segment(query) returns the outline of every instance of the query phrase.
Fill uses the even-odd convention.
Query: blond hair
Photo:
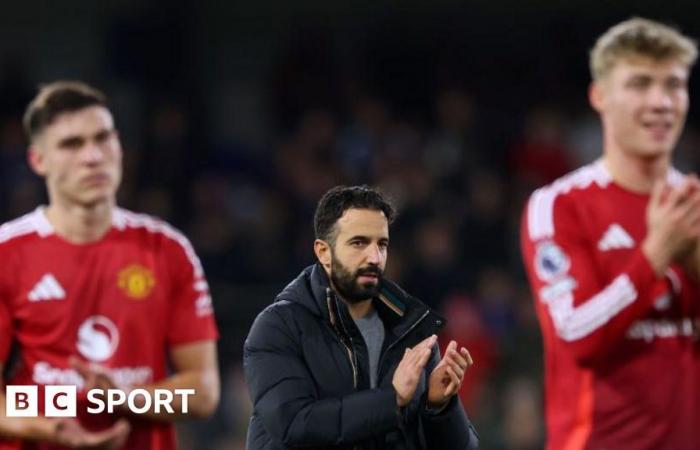
[[[599,37],[590,53],[590,69],[593,80],[598,80],[606,76],[617,62],[622,59],[638,56],[647,57],[657,61],[670,60],[677,60],[689,68],[694,64],[698,53],[696,42],[692,39],[680,33],[677,29],[662,23],[642,18],[634,17],[612,27]]]

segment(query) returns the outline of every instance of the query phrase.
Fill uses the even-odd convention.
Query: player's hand
[[[659,276],[663,275],[668,267],[672,262],[686,259],[700,236],[700,182],[694,174],[686,177],[679,186],[671,187],[662,182],[657,182],[654,186],[647,209],[647,235],[642,245],[642,250]]]
[[[453,340],[449,343],[443,358],[433,370],[429,378],[428,393],[428,407],[437,409],[442,408],[449,400],[453,396],[459,391],[467,369],[473,365],[473,361],[467,349],[463,347],[457,352],[457,342]]]
[[[130,430],[130,424],[124,419],[120,419],[109,428],[98,432],[93,432],[85,430],[75,418],[60,418],[55,429],[54,443],[73,449],[90,450],[110,450],[122,448],[126,443]]]
[[[398,406],[402,407],[408,404],[412,398],[416,390],[421,374],[429,359],[433,348],[437,340],[437,335],[432,335],[422,341],[413,348],[406,348],[404,355],[394,373],[392,383],[396,393]]]
[[[87,392],[91,389],[101,389],[105,390],[112,389],[121,389],[126,391],[122,386],[118,386],[110,372],[109,368],[98,364],[84,361],[72,355],[69,359],[70,365],[84,378],[85,382],[84,388]]]

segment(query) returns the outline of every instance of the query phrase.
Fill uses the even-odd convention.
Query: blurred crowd
[[[266,139],[251,140],[234,134],[225,138],[209,136],[199,109],[204,101],[196,92],[154,92],[137,84],[108,82],[95,84],[110,96],[124,145],[125,173],[119,205],[158,216],[178,226],[193,242],[211,283],[221,336],[220,353],[224,392],[219,410],[213,419],[180,427],[184,449],[243,449],[250,404],[241,370],[242,343],[254,317],[289,280],[314,261],[312,219],[316,202],[327,189],[338,184],[368,184],[380,187],[398,205],[399,217],[392,227],[387,275],[449,319],[440,342],[456,339],[469,349],[475,361],[460,394],[481,436],[484,450],[530,450],[542,447],[542,354],[538,327],[520,262],[519,225],[522,209],[530,191],[597,157],[601,149],[599,123],[590,110],[549,102],[521,107],[517,114],[492,112],[468,86],[454,81],[431,88],[427,100],[407,114],[386,89],[342,79],[324,80],[324,87],[313,85],[321,80],[293,78],[294,67],[283,67],[266,81],[267,115],[262,132]],[[21,128],[21,114],[35,90],[17,62],[9,62],[0,74],[0,219],[4,221],[27,212],[46,201],[43,184],[26,165],[26,141]],[[692,127],[687,129],[675,160],[682,170],[700,170],[700,132]],[[340,101],[304,101],[304,92],[338,88],[345,94]]]

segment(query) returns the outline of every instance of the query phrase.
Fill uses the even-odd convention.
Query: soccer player
[[[362,186],[339,186],[328,191],[319,202],[314,219],[316,238],[314,248],[318,263],[307,268],[280,293],[275,302],[261,313],[252,326],[244,347],[244,369],[254,406],[245,447],[249,450],[319,449],[390,450],[418,449],[467,450],[477,448],[478,439],[456,394],[472,361],[468,351],[451,340],[444,357],[440,358],[435,335],[445,320],[383,276],[388,254],[389,225],[394,215],[393,207],[375,190]]]
[[[157,413],[154,406],[139,417],[123,408],[116,414],[88,415],[85,391],[94,387],[145,390],[188,388],[196,392],[187,399],[190,416],[205,417],[214,411],[219,397],[219,380],[215,342],[217,335],[207,283],[199,261],[186,237],[162,221],[116,207],[115,196],[122,174],[122,148],[104,94],[80,82],[54,82],[43,87],[28,107],[23,121],[30,143],[27,159],[32,169],[46,181],[49,204],[2,226],[0,232],[0,363],[5,366],[14,360],[6,385],[39,385],[39,418],[5,418],[5,394],[0,392],[0,437],[0,449],[121,448],[132,450],[168,450],[176,448],[173,420],[181,417],[182,397],[177,395],[171,405],[175,414]],[[76,385],[78,389],[77,419],[43,417],[43,385]],[[8,358],[13,344],[18,358]]]
[[[698,344],[695,326],[700,290],[688,269],[688,258],[700,235],[700,185],[694,176],[684,176],[671,166],[671,154],[682,130],[688,108],[688,76],[697,54],[695,43],[667,25],[636,17],[613,26],[598,39],[590,55],[591,81],[589,100],[601,117],[603,133],[602,158],[534,192],[524,212],[521,233],[523,254],[544,339],[547,449],[695,450],[700,440],[697,360]]]

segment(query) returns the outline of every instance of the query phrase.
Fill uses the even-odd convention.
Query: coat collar
[[[394,282],[383,278],[380,293],[374,298],[375,306],[380,312],[386,323],[399,331],[404,327],[410,327],[414,321],[425,315],[428,310],[436,319],[438,326],[443,326],[445,320],[427,307],[424,303],[408,294]],[[300,276],[306,278],[313,297],[313,302],[317,313],[327,319],[336,328],[339,316],[347,317],[347,308],[342,301],[337,300],[330,285],[330,281],[326,272],[319,263],[306,268]]]

